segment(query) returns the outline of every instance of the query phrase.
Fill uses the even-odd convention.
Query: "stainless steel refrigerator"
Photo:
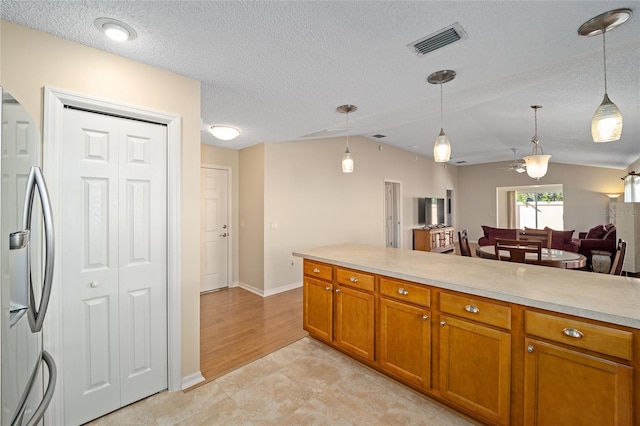
[[[1,179],[0,194],[1,293],[0,297],[2,310],[0,334],[1,341],[0,364],[1,389],[0,394],[2,410],[0,415],[1,425],[34,425],[40,423],[55,390],[56,374],[55,362],[43,348],[42,329],[50,295],[53,275],[54,247],[54,233],[49,198],[40,166],[41,154],[41,141],[34,123],[21,105],[0,88],[2,99],[0,146],[1,159],[0,170]]]

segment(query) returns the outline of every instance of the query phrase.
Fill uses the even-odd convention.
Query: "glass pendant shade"
[[[551,155],[545,155],[537,154],[539,155],[534,155],[523,157],[524,162],[525,160],[527,174],[532,178],[539,179],[546,174],[548,169],[548,165]]]
[[[448,162],[450,159],[451,151],[451,147],[450,142],[448,138],[444,132],[442,128],[435,141],[434,148],[434,158],[435,162]]]
[[[599,143],[616,141],[620,139],[622,130],[623,119],[619,109],[609,98],[605,92],[604,98],[601,104],[596,110],[593,117],[591,129],[593,141]]]
[[[353,173],[354,169],[354,161],[348,148],[347,148],[344,155],[343,154],[342,163],[342,172],[345,173]]]

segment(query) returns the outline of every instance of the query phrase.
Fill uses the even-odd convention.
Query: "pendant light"
[[[604,87],[605,91],[603,101],[596,110],[593,117],[591,127],[592,137],[594,142],[609,142],[619,140],[621,136],[623,120],[619,109],[609,98],[607,91],[606,66],[606,48],[605,33],[621,25],[628,20],[632,13],[630,9],[616,9],[602,14],[595,17],[582,24],[578,30],[579,35],[588,37],[601,34],[603,38],[604,80]]]
[[[435,72],[428,76],[427,81],[431,84],[440,84],[440,95],[441,129],[434,143],[434,158],[435,162],[447,162],[450,160],[451,150],[450,142],[443,129],[443,108],[442,85],[452,80],[456,77],[456,72],[451,70],[441,70]]]
[[[526,164],[526,171],[529,176],[538,180],[546,174],[548,169],[548,162],[552,155],[544,155],[542,148],[538,145],[540,141],[537,135],[537,110],[543,106],[533,105],[530,107],[534,109],[535,132],[531,141],[534,145],[532,156],[522,157]]]
[[[357,106],[348,104],[346,105],[342,105],[337,108],[337,112],[346,114],[346,129],[347,133],[346,144],[346,150],[343,156],[342,161],[342,169],[343,173],[353,173],[354,169],[354,161],[349,150],[349,124],[348,117],[349,113],[353,112],[357,110]]]

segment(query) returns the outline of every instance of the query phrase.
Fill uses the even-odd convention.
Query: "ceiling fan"
[[[522,162],[518,162],[517,159],[517,149],[515,148],[511,148],[514,154],[514,158],[513,162],[509,165],[508,170],[510,171],[514,171],[518,173],[522,173],[526,171],[526,164]]]

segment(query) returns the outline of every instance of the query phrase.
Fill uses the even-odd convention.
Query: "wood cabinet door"
[[[303,328],[316,338],[329,342],[332,342],[333,299],[332,291],[333,287],[332,283],[304,276],[303,299]]]
[[[378,342],[379,360],[381,368],[398,377],[426,389],[430,389],[431,348],[430,313],[425,309],[387,299],[381,297],[380,302],[379,329],[380,333]]]
[[[335,323],[335,343],[342,348],[354,355],[361,357],[370,361],[374,361],[374,315],[375,299],[373,294],[338,285],[335,291],[336,300]]]
[[[511,337],[509,333],[461,319],[442,315],[440,337],[440,386],[441,396],[459,406],[469,409],[496,424],[504,425],[509,424],[511,368]]]
[[[532,339],[526,339],[526,347],[528,352],[525,356],[525,367],[524,404],[526,425],[632,425],[632,368],[618,363]]]

